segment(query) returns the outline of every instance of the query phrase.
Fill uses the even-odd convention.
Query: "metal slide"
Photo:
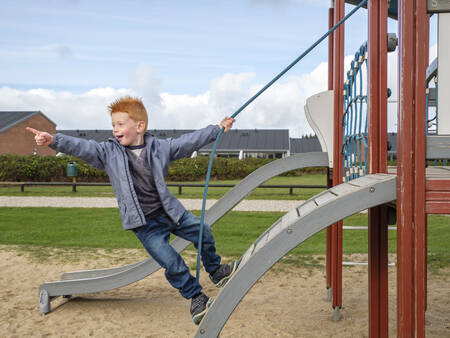
[[[140,280],[156,271],[161,267],[151,258],[133,264],[116,268],[70,272],[63,274],[61,281],[50,282],[42,284],[39,289],[39,302],[40,312],[44,314],[50,312],[50,301],[59,296],[67,296],[104,291],[122,287]],[[205,223],[212,225],[236,205],[252,191],[267,180],[278,175],[291,170],[308,167],[324,167],[328,166],[328,153],[320,152],[315,153],[304,153],[291,156],[271,162],[253,172],[237,184],[208,210],[205,215]],[[178,253],[183,250],[191,243],[181,238],[176,238],[170,243]]]
[[[249,290],[261,277],[267,271],[278,261],[289,252],[310,237],[330,225],[357,212],[379,205],[390,202],[396,199],[396,175],[376,174],[362,177],[334,187],[317,195],[289,212],[278,220],[257,239],[243,255],[239,266],[233,277],[219,293],[200,324],[197,332],[196,337],[214,337],[218,336],[229,317],[235,308]]]

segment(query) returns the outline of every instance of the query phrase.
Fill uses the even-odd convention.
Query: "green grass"
[[[52,197],[56,196],[67,197],[116,197],[111,186],[96,186],[92,187],[86,186],[77,186],[77,192],[72,192],[72,186],[25,186],[24,192],[21,192],[19,185],[15,187],[0,187],[0,196],[48,196]]]
[[[123,231],[118,209],[108,208],[85,209],[79,208],[0,208],[1,217],[0,226],[0,244],[36,245],[43,246],[66,247],[124,248],[138,248],[139,244],[132,232]]]
[[[1,219],[0,224],[0,245],[17,245],[25,247],[80,248],[87,250],[91,248],[115,249],[130,248],[143,248],[131,231],[123,231],[118,210],[111,208],[88,209],[70,208],[0,208]],[[275,212],[230,212],[213,226],[213,230],[218,252],[226,257],[239,258],[259,236],[263,232],[280,217],[285,213]],[[450,266],[450,253],[448,245],[450,241],[450,218],[445,216],[430,215],[428,225],[428,239],[429,263],[431,267],[437,269]],[[305,262],[305,256],[310,262],[312,256],[325,254],[325,231],[321,231],[294,249],[284,261],[293,264],[301,264]],[[343,237],[343,254],[367,253],[367,231],[345,230]],[[344,225],[367,225],[367,214],[357,214],[344,220]],[[389,231],[389,252],[396,253],[396,231]],[[323,264],[320,257],[315,263],[313,258],[313,264]],[[194,252],[192,246],[187,251]]]
[[[93,187],[79,186],[76,193],[72,193],[72,186],[26,186],[24,192],[21,192],[19,186],[15,187],[0,187],[0,196],[48,196],[83,197],[115,197],[112,187],[106,186],[95,186]],[[293,195],[289,195],[289,188],[258,188],[246,198],[253,199],[269,199],[292,200],[302,200],[309,199],[324,189],[293,189]],[[293,177],[275,177],[264,184],[279,185],[325,185],[325,175],[318,174]],[[168,187],[177,198],[200,199],[203,197],[203,187],[182,187],[182,195],[178,195],[178,187]],[[208,199],[219,199],[232,188],[218,188],[210,187],[208,190]],[[236,184],[241,180],[217,180],[209,182],[212,184]],[[173,182],[176,183],[189,183],[204,184],[204,181],[196,182]]]

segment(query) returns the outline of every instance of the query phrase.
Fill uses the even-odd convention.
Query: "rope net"
[[[368,55],[367,48],[367,42],[365,42],[355,54],[354,58],[351,62],[351,66],[346,78],[344,85],[344,112],[342,121],[343,127],[343,143],[341,152],[343,156],[343,182],[347,182],[367,174],[368,170],[367,150],[368,146],[367,133],[368,129],[367,120],[367,59]]]

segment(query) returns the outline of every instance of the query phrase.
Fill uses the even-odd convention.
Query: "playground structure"
[[[435,91],[436,116],[429,117],[427,111],[428,25],[427,3],[421,0],[395,1],[379,1],[369,0],[367,4],[369,35],[367,43],[358,52],[358,60],[367,63],[367,95],[356,90],[350,96],[350,81],[344,81],[344,27],[340,27],[329,37],[329,91],[310,98],[306,105],[306,115],[319,138],[324,152],[290,157],[273,162],[251,174],[231,190],[206,213],[205,220],[212,225],[251,191],[271,177],[292,169],[310,166],[329,166],[329,189],[293,209],[267,229],[251,246],[242,257],[240,265],[235,275],[221,291],[199,326],[197,337],[217,336],[236,306],[259,278],[284,255],[311,236],[332,224],[327,230],[327,287],[330,291],[335,320],[339,319],[339,310],[342,306],[342,219],[369,207],[369,333],[371,337],[388,337],[387,236],[390,210],[396,206],[397,221],[398,335],[402,337],[425,337],[426,283],[426,215],[434,213],[450,213],[450,171],[444,167],[431,177],[431,170],[426,170],[426,160],[442,160],[450,158],[450,119],[448,95],[439,95],[439,91],[448,93],[450,76],[448,57],[450,38],[445,32],[449,31],[450,13],[439,13],[438,60],[434,71],[428,72],[431,77],[440,76]],[[74,272],[63,275],[62,281],[42,284],[39,290],[40,309],[42,313],[50,312],[50,300],[55,297],[108,290],[129,284],[147,276],[160,267],[151,259],[120,268]],[[388,171],[387,162],[387,18],[388,14],[399,21],[399,93],[398,116],[398,166]],[[329,11],[330,28],[344,17],[345,0],[335,0]],[[178,252],[189,244],[179,238],[171,243]],[[436,121],[436,135],[427,132],[428,124]],[[321,119],[317,114],[329,114],[330,110],[335,118]],[[438,11],[431,6],[437,1],[428,1],[428,10]],[[361,106],[366,103],[365,120]],[[352,64],[353,70],[355,76],[357,64]],[[444,6],[438,10],[450,10]],[[348,3],[361,3],[355,0]]]
[[[400,337],[425,337],[426,287],[426,230],[427,214],[450,213],[450,177],[447,168],[426,168],[426,160],[444,160],[450,158],[449,121],[450,114],[448,98],[440,99],[439,92],[445,93],[449,88],[450,74],[448,66],[450,9],[448,2],[411,0],[407,1],[391,1],[388,9],[388,1],[368,1],[368,31],[367,138],[368,174],[387,173],[387,141],[387,14],[399,21],[399,82],[397,167],[389,170],[397,174],[397,332]],[[369,209],[369,334],[373,337],[388,337],[387,238],[388,208],[383,205]],[[342,71],[344,38],[343,31],[339,28],[329,45],[329,89],[334,91],[334,122],[336,126],[334,136],[334,163],[342,163],[347,161],[341,151],[345,140],[343,121],[345,114],[343,101],[345,97],[345,84]],[[439,12],[438,51],[437,69],[427,72],[438,74],[439,80],[435,90],[438,112],[435,118],[438,126],[436,135],[427,134],[427,127],[429,122],[426,95],[426,78],[429,50],[429,16],[431,12]],[[327,287],[332,290],[332,304],[335,309],[342,307],[342,222],[337,222],[327,232]],[[344,15],[344,1],[334,1],[334,7],[329,10],[330,26]],[[343,171],[345,166],[334,166],[333,171],[333,184],[339,184],[346,175]],[[356,4],[360,1],[348,1]]]

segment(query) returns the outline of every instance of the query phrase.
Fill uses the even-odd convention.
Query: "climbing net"
[[[355,54],[354,60],[352,60],[350,69],[347,73],[347,77],[344,86],[344,111],[342,123],[343,125],[343,143],[341,152],[343,156],[343,183],[367,174],[368,163],[367,160],[367,150],[368,146],[367,135],[368,126],[367,121],[367,43],[366,41]]]

